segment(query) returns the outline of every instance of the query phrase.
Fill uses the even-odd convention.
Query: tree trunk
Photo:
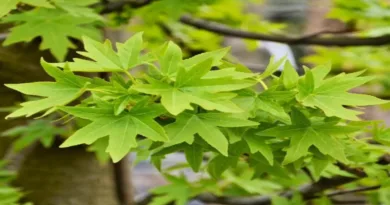
[[[110,163],[103,165],[98,162],[93,153],[89,153],[85,151],[85,147],[80,146],[63,149],[59,148],[57,144],[51,148],[47,149],[38,144],[33,149],[24,160],[19,169],[15,185],[22,187],[27,193],[26,200],[32,202],[37,205],[119,205],[116,195],[113,168]]]

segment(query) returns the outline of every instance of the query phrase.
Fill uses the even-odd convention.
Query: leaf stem
[[[268,90],[268,87],[263,80],[259,79],[256,80],[261,84],[264,89],[264,90]]]
[[[130,74],[131,73],[127,71],[123,72],[127,75],[134,85],[135,84],[136,84],[135,78]]]

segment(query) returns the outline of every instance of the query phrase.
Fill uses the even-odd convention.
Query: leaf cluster
[[[185,58],[179,46],[172,42],[167,42],[152,52],[145,51],[141,33],[137,33],[125,42],[117,44],[115,51],[109,41],[103,43],[84,37],[85,52],[79,52],[84,58],[75,58],[72,62],[54,63],[41,62],[44,69],[56,81],[10,84],[6,86],[25,94],[38,96],[42,99],[21,103],[21,108],[10,114],[9,118],[35,115],[43,112],[44,116],[54,112],[90,122],[82,126],[76,126],[74,131],[61,146],[62,148],[84,144],[91,145],[90,149],[100,153],[107,152],[115,163],[132,151],[137,152],[138,157],[149,158],[160,169],[165,155],[176,152],[184,152],[187,161],[184,166],[196,171],[208,172],[209,179],[199,182],[199,186],[214,193],[248,195],[270,193],[305,181],[300,172],[301,168],[308,168],[317,181],[320,177],[344,173],[332,164],[338,162],[354,165],[363,163],[379,172],[386,168],[374,166],[375,157],[386,152],[385,148],[357,141],[354,136],[364,131],[369,123],[360,121],[359,116],[361,112],[355,109],[361,106],[382,104],[388,102],[372,96],[347,92],[371,80],[360,72],[327,77],[331,66],[327,64],[310,69],[306,67],[304,76],[299,76],[291,64],[284,59],[272,60],[263,73],[254,73],[245,67],[228,62],[225,58],[229,48],[220,49]],[[180,204],[199,193],[196,186],[189,188],[183,178],[167,177],[175,183],[164,188],[155,189],[155,193],[162,196],[154,204],[162,204],[173,200]],[[74,72],[110,72],[110,79],[90,78],[74,74]],[[209,182],[222,177],[226,184],[220,186]],[[273,75],[282,64],[284,68],[280,77]],[[55,129],[43,135],[51,136],[59,132]],[[23,133],[23,129],[17,128],[15,133]],[[32,124],[33,128],[40,125]]]

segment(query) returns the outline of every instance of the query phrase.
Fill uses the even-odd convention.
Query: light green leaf
[[[16,8],[19,3],[23,3],[38,7],[54,8],[53,7],[47,0],[5,0],[2,3],[1,7],[0,5],[0,18],[6,15],[12,10],[16,9]]]
[[[339,133],[334,136],[334,133],[328,132],[323,131],[324,128],[330,128],[330,130],[336,129],[334,124],[330,123],[325,123],[321,124],[311,125],[310,121],[299,111],[297,109],[293,109],[293,115],[292,119],[293,125],[281,126],[274,127],[257,133],[258,135],[265,136],[286,137],[290,137],[290,145],[287,149],[287,152],[283,163],[287,164],[295,161],[302,157],[307,155],[309,147],[314,146],[323,154],[328,155],[342,162],[348,162],[345,155],[343,146],[340,141],[336,139],[336,136],[342,132],[345,134],[356,132],[356,129],[348,129],[342,130],[342,126],[339,126],[341,130]]]
[[[214,178],[219,178],[223,172],[224,172],[230,167],[234,167],[238,160],[238,157],[230,157],[219,155],[218,155],[212,159],[209,163],[207,169],[209,174]]]
[[[186,142],[192,144],[195,134],[199,134],[199,136],[209,144],[216,149],[222,154],[226,156],[228,155],[228,141],[222,132],[217,127],[210,124],[209,122],[205,121],[200,117],[194,114],[184,113],[178,116],[176,122],[168,125],[165,128],[171,141],[175,142],[176,145],[182,142]]]
[[[182,60],[182,53],[180,47],[171,41],[168,44],[163,56],[159,59],[159,61],[161,65],[161,69],[162,73],[168,76],[172,75],[173,73],[177,72],[177,71]]]
[[[171,183],[169,184],[164,186],[160,186],[151,190],[151,192],[154,194],[158,196],[154,197],[151,203],[148,204],[152,205],[165,205],[174,202],[174,204],[181,205],[186,205],[189,200],[191,196],[191,184],[190,184],[182,177],[178,177],[167,175],[166,174],[166,179]]]
[[[299,77],[299,76],[295,69],[289,61],[286,61],[281,77],[284,87],[288,89],[292,89],[292,88],[296,87]]]
[[[19,24],[11,28],[10,34],[4,42],[5,46],[19,42],[28,42],[37,37],[42,37],[42,42],[40,46],[40,50],[49,49],[58,60],[62,60],[65,58],[68,48],[72,48],[75,47],[68,37],[72,37],[80,40],[83,35],[98,39],[101,37],[97,29],[91,26],[84,26],[87,24],[91,24],[96,20],[84,17],[77,17],[58,9],[49,9],[41,8],[16,14],[13,14],[3,18],[3,22],[8,23],[15,23]]]
[[[270,76],[275,72],[276,72],[281,65],[286,61],[287,56],[284,57],[276,61],[275,61],[273,56],[272,56],[269,63],[264,72],[259,75],[259,79],[265,79],[265,78]]]
[[[296,99],[306,106],[313,107],[317,107],[324,111],[327,116],[334,116],[349,120],[359,120],[358,116],[361,112],[346,108],[343,106],[358,106],[382,104],[388,102],[368,95],[347,93],[348,90],[363,84],[371,80],[371,77],[358,77],[362,73],[343,74],[330,78],[324,80],[322,79],[329,70],[329,67],[317,67],[314,71],[306,70],[305,78],[300,81],[298,86],[299,92]]]
[[[103,43],[94,40],[86,36],[83,37],[85,52],[80,52],[78,53],[92,60],[88,60],[77,58],[73,59],[73,62],[68,62],[67,64],[72,71],[93,72],[125,72],[129,69],[131,69],[145,62],[150,60],[141,55],[142,45],[142,32],[135,34],[124,43],[117,43],[118,52],[115,52],[112,47],[111,43],[108,39]],[[60,63],[56,64],[63,67],[66,64]]]
[[[65,105],[69,103],[81,95],[85,91],[84,87],[87,82],[83,77],[76,76],[71,73],[64,72],[59,69],[52,66],[42,61],[41,63],[47,73],[56,79],[57,82],[37,82],[33,83],[11,84],[6,84],[7,87],[28,95],[40,96],[45,98],[38,100],[25,102],[21,104],[22,108],[19,109],[8,115],[6,118],[11,118],[23,116],[27,116],[28,117],[42,111],[52,108],[56,106]],[[49,110],[50,113],[54,110]]]
[[[185,151],[185,155],[188,163],[195,172],[198,172],[202,163],[203,159],[203,149],[200,145],[196,144],[192,144],[192,145],[187,147],[184,151]]]
[[[188,69],[190,70],[180,69],[176,77],[176,81],[174,85],[156,80],[152,78],[147,78],[149,84],[141,84],[133,85],[132,89],[143,93],[161,96],[161,102],[168,111],[172,114],[177,115],[185,110],[192,110],[192,103],[199,105],[208,110],[218,110],[224,112],[242,112],[242,110],[230,101],[237,94],[229,93],[222,93],[224,92],[237,90],[254,85],[257,82],[250,80],[234,80],[229,78],[209,79],[200,79],[206,72],[206,71],[211,69],[210,62],[207,58],[206,60],[193,67]]]
[[[251,153],[253,153],[260,152],[267,160],[271,166],[273,166],[274,160],[274,158],[271,147],[267,144],[266,145],[265,140],[258,136],[254,135],[253,131],[245,134],[244,138],[248,145],[250,149]]]
[[[142,49],[143,43],[142,37],[143,33],[142,32],[134,34],[131,38],[130,38],[123,44],[117,43],[118,52],[118,56],[119,56],[121,62],[122,68],[129,69],[134,67],[140,63],[140,54]]]
[[[183,60],[183,66],[187,68],[190,67],[191,67],[204,61],[208,59],[212,59],[212,61],[211,65],[213,66],[217,66],[221,64],[221,62],[220,62],[225,55],[227,54],[230,49],[229,47],[228,47],[217,50],[208,52],[207,52],[193,56],[193,57]]]
[[[124,112],[117,116],[114,114],[113,109],[76,107],[62,107],[61,110],[80,118],[91,120],[91,123],[77,131],[62,144],[61,147],[68,147],[83,144],[91,144],[102,137],[109,136],[109,144],[106,151],[110,154],[114,162],[116,162],[123,158],[129,151],[133,147],[137,147],[136,137],[138,133],[154,141],[167,141],[167,137],[163,128],[156,122],[152,119],[154,118],[162,113],[158,107],[148,106],[147,107],[135,109],[135,107],[128,112]],[[157,112],[151,112],[149,111],[157,108]]]

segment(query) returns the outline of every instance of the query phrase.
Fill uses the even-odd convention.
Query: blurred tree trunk
[[[16,185],[22,187],[27,191],[26,199],[32,202],[36,205],[85,205],[89,204],[94,205],[119,205],[116,195],[113,168],[109,163],[103,165],[98,162],[93,153],[89,153],[85,151],[85,147],[79,146],[64,149],[58,148],[59,143],[48,149],[40,145],[35,146],[24,160],[18,172],[18,176],[16,181]]]
[[[17,166],[18,176],[15,183],[22,188],[27,194],[26,200],[34,203],[34,205],[119,205],[113,167],[111,163],[104,165],[99,164],[93,153],[86,152],[85,147],[80,146],[66,149],[59,149],[57,144],[52,148],[46,149],[39,145],[30,148],[29,152],[21,152],[11,157],[11,163]],[[48,62],[53,61],[52,57],[46,52],[42,52],[38,51],[38,42],[34,42],[27,44],[19,44],[7,47],[0,47],[0,91],[1,97],[0,106],[13,106],[24,100],[22,95],[7,88],[2,84],[9,83],[21,83],[46,80],[52,80],[48,75],[44,73],[38,61],[43,55]],[[5,113],[0,113],[0,131],[8,129],[18,124],[24,123],[25,119],[9,120],[4,120]],[[0,137],[0,154],[4,153],[10,141]]]

